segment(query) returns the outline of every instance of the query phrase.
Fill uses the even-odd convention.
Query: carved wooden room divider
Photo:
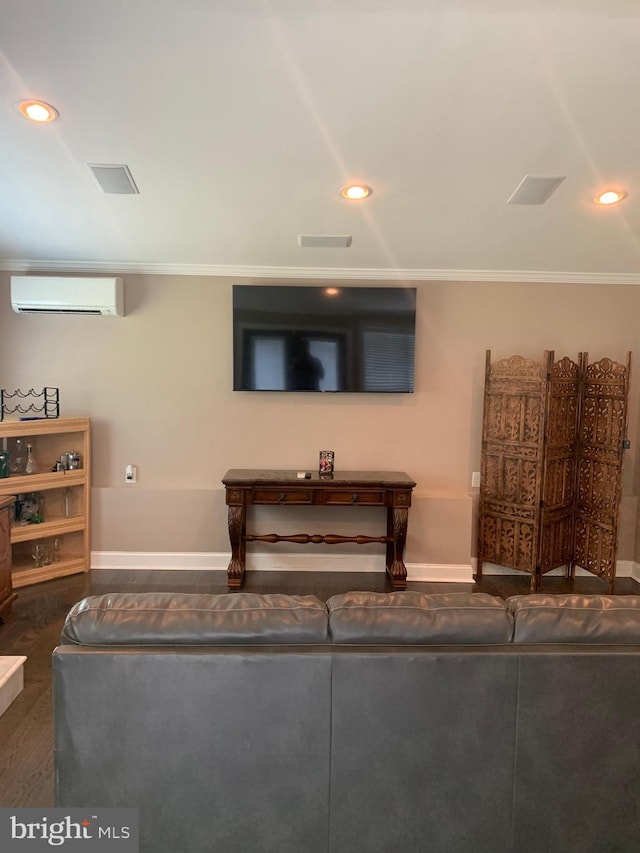
[[[631,353],[624,365],[605,357],[589,365],[587,352],[579,354],[577,363],[566,357],[555,362],[554,351],[545,351],[542,363],[516,355],[491,364],[491,352],[487,350],[485,381],[479,514],[478,579],[482,577],[483,563],[487,562],[530,573],[532,591],[539,590],[542,574],[565,565],[568,577],[574,577],[576,565],[608,581],[612,591],[615,579],[619,505],[621,496],[623,453],[627,445],[626,436]]]

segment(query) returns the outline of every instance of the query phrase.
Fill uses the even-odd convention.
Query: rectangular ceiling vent
[[[94,164],[88,164],[89,168],[98,182],[103,191],[108,194],[140,194],[128,165]]]
[[[564,180],[566,176],[536,176],[526,175],[519,184],[507,201],[507,204],[541,205],[546,202],[551,195]]]
[[[13,310],[17,313],[42,314],[65,314],[111,316],[124,316],[124,283],[122,278],[100,277],[26,276],[11,276],[11,301]]]
[[[352,240],[352,235],[304,235],[302,234],[298,236],[298,246],[303,247],[332,248],[347,248],[351,246]]]

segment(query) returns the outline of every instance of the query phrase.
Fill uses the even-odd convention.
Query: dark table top
[[[317,471],[311,471],[311,477],[305,479],[297,477],[298,471],[286,469],[229,469],[222,479],[223,484],[228,485],[305,485],[303,484],[334,486],[372,486],[412,488],[417,484],[406,472],[384,471],[348,471],[336,470],[332,476],[320,476]]]

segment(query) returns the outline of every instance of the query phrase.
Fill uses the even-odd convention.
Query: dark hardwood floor
[[[26,655],[24,690],[0,719],[0,807],[46,807],[54,804],[53,729],[51,698],[51,652],[57,644],[65,615],[75,602],[87,595],[111,592],[158,591],[227,593],[226,571],[118,571],[94,570],[89,573],[47,582],[18,590],[19,595],[10,615],[0,627],[0,655]],[[324,600],[332,595],[352,590],[392,591],[385,573],[247,572],[244,591],[266,593],[313,594]],[[423,583],[409,582],[408,589],[432,593],[469,591],[484,592],[502,597],[529,593],[529,577],[488,575],[478,584]],[[543,592],[609,593],[608,584],[596,578],[577,578],[573,584],[561,577],[548,577],[543,580]],[[628,578],[619,578],[616,585],[616,594],[640,594],[640,584]]]

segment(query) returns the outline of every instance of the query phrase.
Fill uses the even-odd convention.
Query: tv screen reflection
[[[347,392],[385,392],[408,393],[414,390],[414,363],[416,288],[321,287],[234,285],[233,290],[234,390],[254,391]]]

